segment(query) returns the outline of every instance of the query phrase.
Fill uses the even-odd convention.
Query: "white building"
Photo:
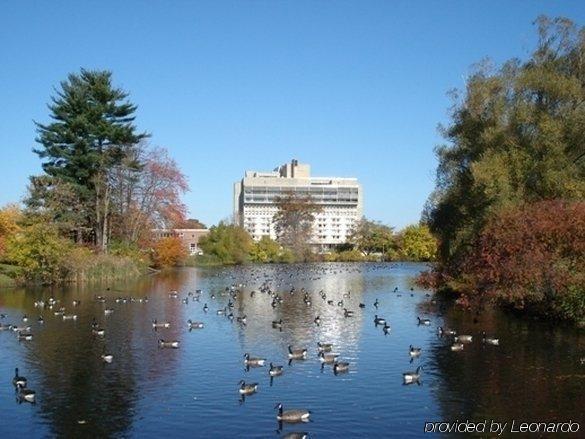
[[[311,244],[326,250],[345,243],[355,224],[362,217],[363,205],[362,189],[356,178],[322,177],[311,177],[309,164],[300,164],[296,159],[281,166],[270,172],[246,171],[243,179],[234,184],[234,220],[250,233],[254,240],[259,240],[263,235],[276,239],[273,217],[277,210],[275,199],[291,192],[304,196],[309,195],[315,203],[321,207],[321,211],[315,215]]]

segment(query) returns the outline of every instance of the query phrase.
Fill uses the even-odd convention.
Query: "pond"
[[[227,268],[186,268],[171,273],[97,286],[80,286],[50,289],[8,289],[0,292],[1,325],[31,326],[32,340],[20,340],[14,330],[0,330],[0,437],[153,437],[167,434],[173,437],[282,437],[294,432],[307,432],[312,437],[422,436],[426,422],[455,421],[522,422],[576,422],[584,434],[585,380],[585,338],[582,332],[491,311],[475,315],[437,301],[430,291],[421,290],[411,281],[426,266],[419,264],[397,263],[389,264],[347,264],[261,265]],[[350,363],[348,372],[335,374],[330,364],[321,365],[316,343],[331,343],[339,361]],[[310,422],[293,424],[277,422],[277,402],[287,409],[310,409]],[[35,404],[19,399],[12,382],[15,367],[35,392]],[[439,325],[474,337],[461,351],[452,351],[453,336],[438,334]],[[307,349],[307,359],[288,361],[288,346]],[[243,397],[239,394],[239,380],[258,384],[256,393]],[[244,353],[267,360],[264,367],[244,367]],[[423,365],[420,378],[406,386],[402,374]],[[269,378],[269,362],[283,366],[283,375]],[[500,340],[497,346],[482,342],[482,331]],[[179,349],[160,347],[160,340],[179,342]],[[187,320],[203,322],[204,328],[189,330]],[[409,346],[421,347],[420,356],[410,357]],[[375,316],[386,319],[389,329],[374,323]],[[153,321],[170,323],[170,328],[153,328]],[[419,324],[417,318],[429,319],[429,325]],[[103,355],[113,355],[112,362],[103,361]],[[63,306],[65,315],[54,315]],[[57,301],[49,310],[48,299]],[[354,313],[347,317],[344,308]]]

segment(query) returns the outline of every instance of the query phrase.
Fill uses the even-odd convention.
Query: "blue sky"
[[[66,75],[83,67],[112,70],[116,84],[131,92],[131,100],[138,105],[137,127],[152,133],[151,143],[166,147],[188,177],[192,191],[184,197],[191,215],[209,224],[231,215],[233,182],[241,178],[245,169],[269,170],[293,158],[312,164],[313,175],[359,177],[364,187],[366,216],[399,227],[417,221],[427,196],[433,188],[436,162],[432,148],[442,141],[437,131],[437,123],[446,122],[450,103],[447,90],[462,87],[472,64],[488,56],[498,63],[511,57],[525,57],[534,46],[535,30],[532,23],[539,14],[566,16],[585,25],[585,8],[580,1],[281,1],[110,1],[90,2],[53,0],[49,2],[5,1],[0,7],[0,102],[2,106],[0,121],[1,182],[0,205],[22,199],[29,175],[40,173],[40,160],[32,151],[35,135],[33,121],[48,122],[47,104],[54,88]]]

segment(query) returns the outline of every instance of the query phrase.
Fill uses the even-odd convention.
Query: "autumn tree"
[[[166,237],[158,240],[155,245],[154,250],[154,261],[156,266],[160,268],[166,268],[178,266],[184,262],[188,255],[188,251],[182,241],[179,237]]]
[[[313,226],[315,219],[315,214],[321,211],[321,207],[314,202],[310,196],[299,195],[294,192],[289,192],[284,195],[276,198],[275,203],[278,209],[273,218],[275,228],[278,242],[292,251],[298,260],[306,260],[311,258],[312,253],[310,249],[310,244],[313,233]]]
[[[350,243],[354,245],[356,249],[367,255],[374,253],[386,253],[392,250],[395,246],[395,241],[392,227],[364,218],[357,222],[348,238]]]
[[[94,71],[82,69],[79,74],[70,74],[67,80],[62,82],[60,88],[52,98],[49,107],[52,122],[45,124],[37,123],[38,136],[36,140],[40,146],[35,151],[43,161],[43,169],[46,174],[68,184],[75,196],[86,226],[92,229],[96,246],[103,250],[107,249],[111,215],[112,190],[111,179],[111,170],[127,161],[126,166],[130,166],[130,159],[139,141],[147,136],[143,133],[138,133],[133,124],[137,107],[127,100],[128,93],[112,85],[112,73],[107,71]]]
[[[403,259],[413,261],[432,261],[436,258],[437,244],[437,240],[431,233],[429,227],[425,224],[414,224],[408,226],[399,232],[397,239],[397,243],[400,257]]]
[[[2,258],[6,249],[6,243],[8,239],[18,232],[20,228],[18,224],[21,217],[21,211],[16,205],[10,204],[0,208],[0,261]]]

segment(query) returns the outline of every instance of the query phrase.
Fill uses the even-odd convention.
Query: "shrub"
[[[215,257],[223,264],[241,264],[247,262],[253,245],[252,239],[246,230],[238,226],[221,222],[217,226],[210,227],[210,232],[199,241],[199,245],[205,254],[211,256]]]
[[[400,257],[405,260],[416,261],[431,261],[435,259],[437,250],[437,242],[427,225],[422,224],[417,225],[410,225],[400,232],[398,239],[399,253]]]
[[[176,237],[166,237],[168,238],[163,238],[157,241],[154,248],[154,262],[157,267],[162,268],[166,268],[180,265],[185,261],[188,256],[188,252],[180,238]]]
[[[547,316],[573,320],[585,320],[585,202],[566,202],[554,199],[507,209],[494,216],[483,229],[471,253],[464,262],[465,280],[469,288],[464,299],[485,298],[504,303],[520,310],[531,310]]]

